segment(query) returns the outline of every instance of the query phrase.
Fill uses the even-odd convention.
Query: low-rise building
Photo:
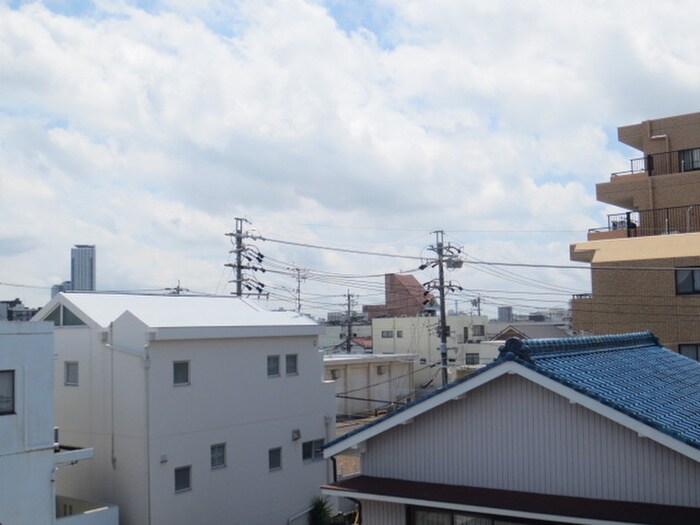
[[[649,332],[609,336],[522,341],[509,339],[497,361],[479,371],[330,442],[323,452],[328,457],[360,452],[361,474],[323,486],[325,495],[351,498],[361,504],[362,522],[377,525],[401,525],[534,523],[687,525],[700,522],[700,364],[663,348]]]
[[[415,382],[418,389],[431,389],[438,385],[435,380],[439,373],[440,354],[439,350],[440,340],[438,335],[439,317],[431,316],[420,316],[416,317],[404,317],[376,318],[372,320],[373,354],[415,354],[419,357],[415,372],[416,377]],[[449,333],[447,340],[448,356],[448,365],[452,368],[467,364],[479,364],[487,359],[481,355],[479,343],[486,340],[485,328],[489,319],[485,316],[447,315],[447,322]]]
[[[118,509],[113,505],[90,502],[78,498],[69,499],[56,495],[55,486],[67,472],[78,468],[77,462],[93,457],[93,449],[60,446],[54,426],[54,350],[53,325],[46,323],[2,322],[0,329],[0,523],[9,525],[18,524],[47,525],[58,523],[62,525],[118,525]]]
[[[334,433],[335,408],[332,384],[323,382],[322,357],[316,345],[318,326],[305,316],[292,312],[268,312],[257,304],[240,298],[74,293],[56,295],[35,318],[56,324],[56,387],[57,419],[63,435],[73,443],[94,445],[95,460],[74,470],[76,475],[61,479],[59,486],[66,495],[86,494],[95,499],[108,499],[119,504],[123,525],[165,525],[207,523],[286,524],[293,516],[302,516],[330,472],[320,448]]]
[[[390,411],[411,401],[415,394],[414,372],[417,355],[413,354],[338,354],[324,356],[324,378],[328,381],[335,381],[336,411],[338,419],[349,419]]]

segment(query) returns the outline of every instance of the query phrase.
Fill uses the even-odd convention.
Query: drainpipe
[[[144,351],[145,355],[143,359],[143,363],[145,374],[145,398],[146,405],[145,409],[146,423],[146,466],[147,470],[146,474],[147,486],[147,524],[151,525],[151,479],[150,444],[150,386],[149,382],[150,374],[150,368],[151,362],[149,353],[150,341],[153,334],[149,334],[149,342],[144,345]]]

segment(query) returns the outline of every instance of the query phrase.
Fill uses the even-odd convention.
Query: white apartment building
[[[53,327],[50,323],[0,322],[0,522],[4,525],[48,525],[56,523],[63,525],[117,525],[118,509],[113,506],[92,503],[81,500],[56,497],[55,482],[66,472],[77,468],[73,463],[92,457],[92,449],[62,448],[55,443],[54,424],[54,350]]]
[[[387,354],[383,355],[338,353],[324,356],[324,376],[326,380],[334,382],[335,388],[337,415],[339,419],[356,417],[371,414],[376,411],[392,410],[414,399],[414,369],[417,356],[413,354]]]
[[[437,316],[419,316],[412,317],[374,318],[372,322],[373,354],[400,354],[410,353],[418,355],[419,362],[416,366],[415,375],[416,388],[427,384],[440,371],[438,366],[430,366],[439,364],[440,360],[438,328],[440,320]],[[447,320],[449,335],[447,339],[448,357],[448,364],[455,368],[462,365],[475,365],[490,362],[493,351],[489,348],[482,357],[479,342],[486,340],[485,328],[488,323],[488,316],[448,315]],[[431,386],[439,386],[438,379],[432,381]],[[452,380],[456,377],[453,373]]]
[[[319,447],[334,435],[335,407],[332,384],[322,382],[322,358],[316,347],[318,328],[312,320],[292,312],[267,312],[257,304],[238,298],[70,293],[55,296],[36,317],[56,323],[56,384],[57,418],[63,434],[76,444],[91,443],[96,451],[92,464],[79,465],[73,478],[62,480],[62,492],[86,494],[119,503],[122,525],[170,525],[200,523],[281,525],[305,511],[330,473]]]

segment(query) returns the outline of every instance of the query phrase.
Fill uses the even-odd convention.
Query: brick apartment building
[[[700,357],[700,231],[700,112],[658,119],[618,128],[618,137],[620,141],[641,151],[644,157],[632,159],[628,171],[613,174],[610,180],[596,185],[597,200],[624,208],[624,212],[608,215],[608,226],[589,230],[588,241],[570,245],[571,260],[591,263],[592,294],[574,298],[572,305],[573,327],[575,331],[593,334],[618,333],[649,330],[658,336],[663,345],[695,359]]]

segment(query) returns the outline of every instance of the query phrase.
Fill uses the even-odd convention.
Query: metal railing
[[[614,231],[626,230],[626,237],[633,237],[700,232],[700,203],[695,205],[627,212],[608,215],[608,227],[589,229],[589,232]]]
[[[612,173],[612,177],[647,172],[650,176],[691,171],[700,170],[700,148],[694,148],[692,149],[687,149],[647,155],[646,157],[635,158],[630,160],[630,170],[616,172]]]

